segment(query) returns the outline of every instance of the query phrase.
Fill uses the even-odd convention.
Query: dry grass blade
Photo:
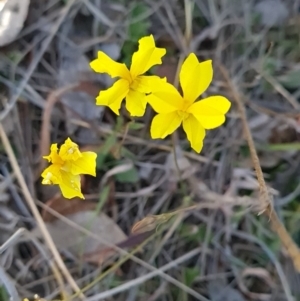
[[[261,70],[257,70],[274,88],[277,92],[281,94],[293,107],[295,109],[299,112],[300,108],[300,106],[297,100],[294,96],[290,93],[274,78]]]
[[[298,190],[300,153],[296,151],[300,124],[297,99],[300,95],[299,82],[299,37],[297,28],[299,1],[269,0],[271,15],[275,15],[274,1],[283,4],[289,12],[286,22],[271,28],[262,24],[257,11],[258,1],[237,1],[165,0],[120,1],[82,0],[32,0],[24,28],[15,41],[0,49],[0,118],[6,114],[19,128],[2,124],[14,153],[0,141],[0,245],[1,265],[10,283],[0,278],[0,293],[5,290],[16,300],[40,294],[42,300],[78,300],[81,292],[86,300],[181,300],[244,301],[248,299],[293,301],[299,295],[299,275],[292,265],[299,267],[299,250],[290,237],[299,237]],[[201,154],[192,151],[183,126],[166,139],[151,139],[151,124],[156,113],[149,105],[144,116],[132,119],[123,101],[118,118],[110,108],[96,105],[98,96],[113,87],[117,78],[92,70],[89,64],[101,50],[113,60],[129,67],[134,53],[141,48],[139,39],[151,33],[157,47],[167,49],[162,61],[147,74],[165,77],[182,93],[179,74],[184,60],[192,51],[201,62],[212,58],[214,65],[213,81],[199,99],[221,94],[231,100],[234,109],[226,115],[227,124],[207,132]],[[81,185],[87,200],[62,198],[58,186],[43,186],[39,179],[41,170],[47,166],[42,156],[48,154],[51,143],[60,143],[68,137],[77,142],[82,151],[94,151],[98,153],[96,177],[84,176]],[[218,60],[226,66],[226,81],[218,69]],[[120,238],[111,227],[122,231]],[[47,232],[41,233],[44,222]],[[24,178],[30,192],[26,191]],[[103,214],[111,220],[108,224]]]
[[[129,289],[134,286],[141,284],[150,279],[156,276],[160,275],[164,272],[174,267],[176,267],[181,263],[182,263],[187,260],[196,255],[200,252],[200,249],[198,248],[187,253],[162,267],[161,268],[147,274],[138,278],[128,282],[115,288],[96,295],[87,299],[87,301],[95,301],[102,300]],[[201,295],[190,289],[188,289],[188,292],[198,300],[204,301],[208,301],[208,299]],[[183,284],[177,281],[176,285],[179,287]],[[167,279],[171,277],[167,275]]]
[[[2,121],[9,113],[15,105],[23,90],[26,86],[31,76],[39,63],[45,52],[48,48],[55,35],[65,18],[69,11],[76,1],[77,0],[70,0],[64,8],[61,14],[61,15],[51,30],[47,38],[42,45],[41,48],[40,52],[36,55],[34,59],[26,73],[25,77],[24,78],[21,82],[16,92],[12,97],[11,101],[10,102],[7,106],[4,111],[0,113],[0,121]]]
[[[281,222],[278,216],[273,208],[273,199],[269,192],[265,181],[256,150],[251,132],[247,121],[246,112],[245,108],[238,91],[232,82],[226,69],[222,64],[219,64],[220,69],[224,77],[227,82],[232,94],[232,96],[236,103],[242,122],[243,128],[247,141],[250,151],[251,157],[256,173],[260,188],[260,212],[266,214],[269,218],[273,229],[278,235],[282,243],[285,247],[289,255],[293,261],[295,267],[300,273],[300,251],[299,249],[292,239],[285,227]]]
[[[0,246],[0,255],[4,252],[18,241],[22,240],[22,236],[26,237],[33,242],[40,252],[43,254],[44,258],[47,258],[47,254],[39,244],[33,237],[29,231],[28,233],[28,230],[24,228],[19,228],[9,239]],[[68,300],[68,294],[67,294],[62,276],[55,263],[51,260],[49,260],[49,265],[59,285],[62,297],[65,299],[63,300]],[[9,279],[2,279],[2,273],[4,273],[5,272],[0,270],[0,277],[3,282],[6,286],[6,287],[12,298],[12,300],[20,300],[20,298],[15,298],[15,291],[14,293],[15,288],[11,288],[11,284],[4,282]]]
[[[193,4],[194,6],[193,0],[186,0],[184,1],[185,15],[186,26],[185,33],[185,39],[187,46],[188,50],[190,47],[190,45],[192,37],[192,29],[193,11]]]
[[[13,282],[8,276],[5,272],[3,268],[1,266],[0,268],[0,279],[1,281],[4,285],[10,295],[11,299],[16,301],[20,300],[20,298]]]
[[[84,296],[69,272],[64,263],[53,241],[37,208],[27,186],[24,178],[22,174],[16,158],[11,145],[5,132],[1,124],[0,125],[0,136],[4,147],[10,160],[13,169],[16,175],[16,177],[20,185],[23,192],[25,198],[34,216],[46,242],[55,259],[55,260],[61,271],[75,292],[84,299]]]
[[[87,290],[103,279],[109,274],[117,269],[120,265],[124,263],[130,259],[153,272],[158,270],[148,263],[137,257],[134,255],[138,252],[156,236],[163,228],[159,228],[158,231],[145,239],[136,247],[129,253],[121,248],[113,244],[107,242],[102,239],[99,236],[92,233],[91,232],[58,213],[41,202],[37,201],[40,206],[50,213],[59,218],[80,231],[85,234],[92,237],[97,240],[104,243],[108,246],[115,250],[119,251],[123,256],[110,268],[104,272],[98,277],[87,285],[86,287],[82,288],[82,292]],[[169,282],[175,285],[193,296],[198,295],[197,292],[187,286],[174,278],[166,274],[162,271],[158,274],[164,279]],[[170,213],[173,215],[179,212],[190,210],[197,207],[198,208],[200,204],[187,208],[179,209],[178,211]],[[208,203],[207,205],[209,208],[210,206]]]

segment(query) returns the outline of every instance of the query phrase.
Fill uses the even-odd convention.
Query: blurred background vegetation
[[[0,124],[17,159],[17,170],[21,171],[31,198],[42,216],[42,220],[69,272],[85,296],[84,300],[168,301],[209,300],[214,301],[275,300],[300,300],[300,278],[279,238],[271,229],[268,215],[258,215],[255,208],[259,202],[259,189],[239,115],[228,83],[221,71],[226,69],[246,108],[247,118],[269,190],[274,198],[274,209],[296,243],[300,246],[300,135],[300,0],[294,0],[62,0],[34,1],[0,0]],[[215,77],[206,95],[222,94],[233,102],[225,126],[208,132],[201,155],[194,154],[180,129],[175,139],[177,164],[174,163],[172,139],[150,140],[149,126],[154,113],[149,107],[145,116],[132,121],[124,109],[118,118],[108,109],[94,105],[97,93],[113,84],[110,76],[93,73],[88,64],[101,49],[114,59],[129,64],[133,52],[137,50],[139,37],[154,34],[158,47],[165,47],[167,52],[162,65],[150,70],[176,84],[179,61],[190,52],[195,52],[200,60],[213,59]],[[6,146],[0,141],[0,245],[5,244],[0,250],[0,300],[31,298],[36,294],[48,300],[61,299],[68,295],[77,300],[69,279],[60,280],[61,274],[42,234],[41,223],[31,211],[26,197]],[[69,136],[84,149],[98,152],[96,178],[84,176],[82,184],[86,200],[65,200],[56,187],[41,185],[40,173],[45,165],[40,155],[48,152],[50,143],[61,143]],[[151,231],[135,234],[130,233],[133,225],[140,221],[154,222],[144,217],[162,214],[199,203],[199,208],[177,214]],[[189,25],[193,32],[190,38],[186,32]],[[3,13],[4,9],[10,12],[11,20]]]

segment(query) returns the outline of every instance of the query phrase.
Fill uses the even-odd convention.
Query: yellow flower
[[[72,142],[69,137],[60,148],[58,152],[57,144],[51,144],[50,155],[42,157],[52,164],[43,171],[41,176],[43,177],[42,184],[49,185],[59,185],[64,197],[69,199],[77,196],[84,199],[82,192],[81,194],[80,174],[88,174],[94,176],[96,175],[96,160],[97,154],[93,152],[83,152],[81,153],[76,143]]]
[[[200,63],[194,53],[191,53],[186,59],[183,64],[180,73],[180,82],[183,92],[183,96],[181,96],[174,86],[162,80],[157,79],[152,88],[152,93],[148,96],[148,102],[158,114],[153,119],[151,126],[151,135],[153,139],[163,138],[172,133],[182,124],[185,132],[192,148],[199,153],[203,146],[203,142],[205,135],[205,130],[215,128],[221,125],[225,122],[225,115],[232,104],[223,96],[212,96],[195,102],[199,96],[207,89],[212,80],[213,74],[212,61],[208,60]]]
[[[103,73],[107,73],[112,77],[120,77],[109,89],[100,92],[98,97],[96,99],[96,104],[110,107],[113,112],[118,115],[122,100],[126,97],[126,109],[130,112],[131,116],[142,116],[144,115],[147,102],[146,93],[151,93],[151,80],[159,77],[155,76],[143,76],[143,74],[153,66],[162,63],[161,58],[165,55],[166,51],[164,48],[156,48],[153,36],[152,35],[141,38],[139,41],[139,50],[133,54],[130,70],[128,69],[124,63],[119,63],[114,61],[107,55],[101,51],[98,52],[98,58],[90,63],[91,68],[96,72]]]

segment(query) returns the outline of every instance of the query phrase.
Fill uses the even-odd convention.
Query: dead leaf
[[[280,0],[262,0],[257,3],[255,7],[255,11],[260,14],[261,18],[261,24],[269,27],[278,26],[282,26],[283,23],[287,20],[289,13],[289,12],[286,5],[287,4]]]
[[[98,236],[99,240],[86,234],[75,228],[72,224],[68,224],[60,219],[45,223],[48,230],[53,239],[56,246],[61,250],[67,250],[76,256],[86,258],[86,254],[107,249],[110,244],[116,244],[125,240],[127,237],[117,224],[113,220],[103,213],[97,215],[95,211],[82,211],[66,216],[71,222],[88,230],[93,234]],[[38,237],[41,236],[40,230],[36,227],[32,233]]]
[[[84,255],[84,260],[87,262],[94,263],[102,265],[104,261],[105,262],[107,263],[108,259],[112,259],[111,258],[115,253],[115,249],[113,248],[107,248],[103,249],[97,250],[91,253],[88,253]],[[116,245],[119,248],[123,248],[121,249],[127,248],[134,247],[140,244],[152,234],[152,231],[148,231],[150,232],[146,232],[137,234],[130,235],[128,238],[121,242]]]
[[[71,119],[78,119],[78,115],[85,120],[92,121],[100,118],[105,108],[101,106],[96,106],[95,101],[95,97],[83,90],[81,91],[70,91],[61,95],[61,102],[66,106],[66,123],[69,136],[74,133],[74,131],[78,129],[78,125],[73,123]],[[71,48],[66,57],[65,55],[59,70],[58,82],[62,87],[79,82],[86,81],[90,81],[92,82],[97,80],[99,76],[98,74],[92,71],[89,65],[89,60],[77,49]],[[90,142],[96,138],[94,131],[80,127],[77,135],[87,141],[81,141],[84,143]]]
[[[94,202],[87,201],[77,198],[70,200],[68,200],[64,198],[60,195],[53,198],[48,201],[47,201],[45,205],[54,210],[58,213],[64,216],[70,215],[79,212],[91,210],[95,210],[97,204]],[[51,222],[57,219],[57,217],[53,215],[48,211],[44,209],[43,208],[42,214],[43,220],[46,222]]]

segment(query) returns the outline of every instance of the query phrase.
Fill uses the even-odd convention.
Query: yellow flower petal
[[[201,124],[205,129],[212,129],[217,127],[221,125],[225,122],[225,115],[230,108],[231,104],[228,99],[222,96],[212,96],[205,99],[198,101],[190,106],[188,110],[189,113],[194,115],[195,117]]]
[[[152,92],[147,97],[148,102],[157,113],[166,113],[173,112],[177,110],[182,110],[184,105],[184,101],[182,97],[174,86],[166,82],[165,80],[157,78],[153,78],[149,83]]]
[[[153,75],[149,76],[145,76],[141,75],[141,76],[136,77],[134,81],[131,83],[130,88],[130,89],[144,93],[148,93],[147,94],[152,92],[152,87],[155,86],[156,82],[158,81],[162,81],[166,82],[166,78],[161,78],[157,76]]]
[[[42,184],[46,185],[50,185],[57,184],[61,181],[60,165],[52,164],[43,171],[41,175],[43,179],[42,182]]]
[[[205,130],[199,122],[193,115],[189,115],[189,117],[183,121],[183,128],[191,145],[191,146],[196,152],[200,153],[201,149],[202,151],[204,136],[205,138]]]
[[[129,91],[129,83],[127,80],[121,79],[117,81],[111,86],[111,87],[106,90],[100,92],[98,97],[96,99],[96,104],[110,107],[111,110],[117,115],[119,115],[119,108],[120,110],[122,100],[123,100]]]
[[[183,64],[180,73],[180,82],[183,92],[184,98],[188,101],[192,103],[207,89],[211,82],[213,77],[212,61],[208,60],[201,63],[199,63],[197,58],[195,54],[191,53],[186,59]]]
[[[182,117],[180,117],[176,110],[175,112],[168,113],[164,114],[158,114],[153,118],[150,131],[152,139],[162,138],[163,139],[164,138],[175,131],[180,125],[182,121]]]
[[[141,38],[139,41],[139,47],[138,51],[134,53],[132,57],[132,61],[130,69],[130,72],[133,78],[144,73],[149,70],[152,66],[159,64],[163,63],[162,62],[161,58],[165,55],[166,51],[166,49],[162,48],[157,48],[155,45],[154,37],[152,35]]]
[[[83,152],[82,155],[82,157],[75,161],[69,162],[71,164],[70,168],[70,172],[74,175],[84,174],[88,174],[94,176],[96,176],[96,160],[97,154],[93,152]]]
[[[103,73],[108,73],[112,78],[116,77],[120,77],[128,80],[129,82],[131,79],[130,72],[124,63],[120,63],[116,62],[109,57],[108,55],[101,51],[99,51],[98,54],[98,58],[94,60],[90,63],[90,67],[96,72]]]
[[[50,154],[47,156],[43,156],[44,159],[48,160],[48,162],[51,162],[55,164],[62,164],[63,162],[61,158],[60,158],[58,154],[58,150],[57,143],[56,144],[52,144],[50,150]]]
[[[62,171],[61,174],[61,180],[59,184],[62,194],[65,198],[72,199],[70,198],[78,197],[84,199],[84,197],[82,193],[81,194],[81,189],[80,176],[78,175],[72,175],[72,174],[68,172]]]
[[[147,98],[145,94],[138,91],[130,90],[126,97],[126,108],[132,117],[133,116],[137,116],[139,117],[144,115],[147,103]]]
[[[67,138],[64,143],[65,144],[62,144],[60,148],[59,153],[60,158],[64,161],[72,160],[76,160],[82,156],[77,144],[73,142],[70,138]]]

